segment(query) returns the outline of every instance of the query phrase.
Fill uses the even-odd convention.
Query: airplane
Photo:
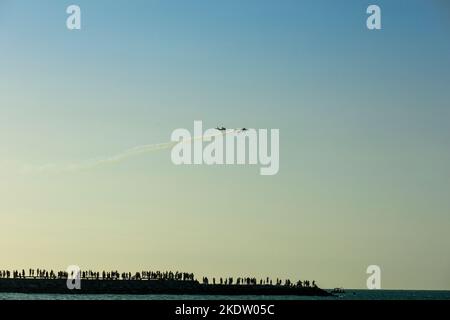
[[[248,129],[247,128],[244,128],[240,129],[240,131],[248,131]]]
[[[222,126],[223,127],[217,127],[214,129],[221,131],[226,131],[227,129],[226,128]]]

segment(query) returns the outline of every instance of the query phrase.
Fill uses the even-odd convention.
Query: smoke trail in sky
[[[49,164],[37,166],[26,166],[22,169],[22,173],[26,174],[41,173],[59,173],[70,172],[93,169],[103,165],[119,163],[127,159],[141,155],[161,150],[168,149],[179,143],[190,143],[197,140],[204,140],[223,135],[230,134],[236,130],[228,130],[218,134],[206,136],[200,136],[182,141],[160,143],[158,144],[152,144],[137,146],[114,155],[88,160],[83,162],[79,162],[57,165],[59,164]]]

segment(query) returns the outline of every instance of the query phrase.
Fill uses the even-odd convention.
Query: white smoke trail
[[[61,173],[70,172],[93,169],[103,165],[119,163],[124,161],[127,159],[141,155],[161,150],[168,149],[180,143],[190,143],[197,140],[201,140],[210,139],[222,135],[227,135],[236,131],[232,129],[214,135],[193,137],[193,138],[182,141],[160,143],[158,144],[152,144],[137,146],[114,155],[92,159],[85,161],[59,165],[55,164],[48,164],[37,166],[25,166],[22,170],[22,174],[45,173]]]

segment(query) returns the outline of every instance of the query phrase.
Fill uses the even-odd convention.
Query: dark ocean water
[[[73,295],[51,294],[26,294],[0,293],[0,300],[450,300],[450,291],[434,291],[412,290],[346,290],[346,293],[333,296],[334,297],[313,297],[291,296],[233,296],[201,295]]]

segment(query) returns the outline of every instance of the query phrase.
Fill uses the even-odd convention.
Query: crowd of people
[[[120,272],[116,270],[108,271],[103,271],[101,272],[89,270],[90,271],[80,271],[79,275],[81,279],[90,280],[88,279],[95,280],[166,280],[189,281],[194,281],[194,273],[164,271],[166,272],[158,271],[145,271],[133,273],[129,272]],[[52,270],[38,269],[29,269],[28,273],[24,270],[16,270],[12,271],[6,270],[0,270],[0,278],[13,279],[66,279],[70,276],[67,271],[60,271],[56,272]]]
[[[134,273],[128,272],[120,272],[116,270],[99,272],[90,270],[88,271],[79,271],[79,277],[84,280],[164,280],[187,281],[196,281],[193,273],[165,271],[143,271]],[[315,281],[311,282],[307,280],[302,281],[292,282],[288,279],[282,280],[278,278],[274,281],[268,277],[259,281],[253,277],[239,277],[235,279],[233,277],[223,278],[214,278],[210,281],[208,277],[202,277],[202,283],[206,285],[212,284],[229,285],[270,285],[296,287],[316,287]],[[67,271],[57,271],[41,269],[29,269],[27,273],[24,269],[11,271],[7,270],[0,270],[0,279],[68,279],[69,275]]]
[[[207,277],[203,277],[202,281],[204,285],[205,284],[209,284],[234,285],[232,284],[241,285],[272,285],[281,286],[285,286],[294,287],[292,286],[301,287],[317,287],[315,281],[310,282],[309,280],[302,281],[300,280],[295,283],[290,281],[289,279],[283,280],[277,278],[275,282],[268,277],[265,279],[260,279],[259,282],[256,278],[244,277],[238,277],[235,281],[233,277],[225,278],[219,278],[216,282],[216,278],[212,278],[212,283]]]

